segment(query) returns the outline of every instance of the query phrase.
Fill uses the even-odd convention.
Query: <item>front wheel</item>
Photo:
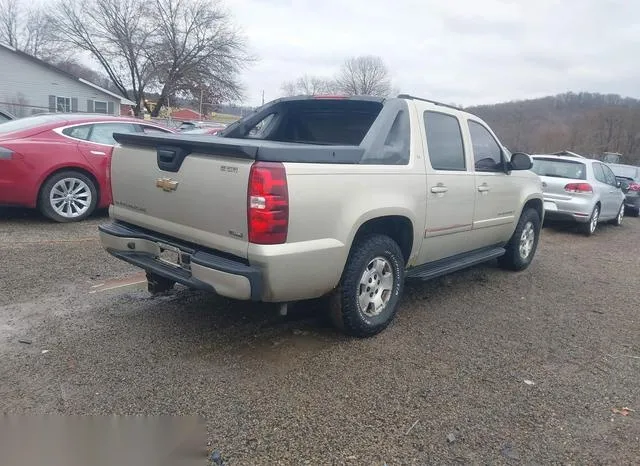
[[[395,316],[404,287],[405,269],[403,254],[396,242],[384,235],[370,235],[358,241],[354,246],[349,256],[340,285],[332,297],[330,307],[331,315],[334,325],[348,334],[357,337],[370,337],[380,332],[388,326]]]
[[[80,221],[92,214],[96,207],[98,195],[95,183],[87,176],[81,172],[68,170],[60,172],[53,175],[43,184],[39,199],[39,207],[43,215],[55,221],[63,223]]]
[[[540,217],[537,211],[531,208],[527,208],[522,213],[515,230],[509,242],[506,247],[506,253],[497,260],[501,267],[509,270],[518,271],[526,269],[530,264],[535,254],[538,244],[541,227]]]

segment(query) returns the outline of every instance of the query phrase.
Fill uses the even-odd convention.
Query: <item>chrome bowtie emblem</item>
[[[156,186],[166,192],[176,191],[179,182],[175,181],[170,178],[160,178],[156,179]]]

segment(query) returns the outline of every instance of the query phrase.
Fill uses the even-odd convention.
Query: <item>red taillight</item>
[[[575,193],[590,193],[594,192],[592,187],[589,183],[569,183],[564,187],[565,191]]]
[[[640,192],[640,184],[638,183],[632,182],[629,186],[629,190],[631,191]]]
[[[248,192],[248,232],[249,242],[257,244],[281,244],[286,242],[288,230],[289,207],[287,179],[284,164],[276,162],[255,162],[250,169]]]

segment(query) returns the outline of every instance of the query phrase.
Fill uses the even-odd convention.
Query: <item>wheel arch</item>
[[[529,199],[523,204],[522,212],[529,208],[534,209],[538,214],[542,223],[544,219],[544,203],[542,199],[538,197],[534,197]]]
[[[370,215],[362,219],[352,233],[349,245],[349,253],[361,238],[370,234],[383,234],[388,236],[396,242],[402,251],[405,263],[408,263],[412,255],[415,245],[415,232],[414,222],[409,216],[402,213],[387,213],[378,215]]]

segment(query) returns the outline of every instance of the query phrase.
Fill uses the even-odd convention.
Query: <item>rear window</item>
[[[621,166],[609,165],[609,167],[613,172],[616,177],[624,178],[634,180],[640,179],[640,168],[631,166]]]
[[[376,119],[383,106],[382,102],[376,101],[352,100],[334,100],[307,99],[303,100],[285,101],[269,107],[268,112],[261,117],[257,115],[258,121],[253,117],[241,122],[225,135],[229,137],[233,137],[257,139],[285,142],[327,145],[339,145],[356,146],[360,144]]]
[[[41,125],[67,120],[66,118],[60,115],[39,115],[41,116],[36,116],[21,118],[5,122],[0,127],[0,134],[6,134],[35,128]]]
[[[586,180],[586,167],[584,163],[573,161],[562,160],[547,158],[533,158],[533,164],[532,171],[540,176],[554,177],[581,180]]]

